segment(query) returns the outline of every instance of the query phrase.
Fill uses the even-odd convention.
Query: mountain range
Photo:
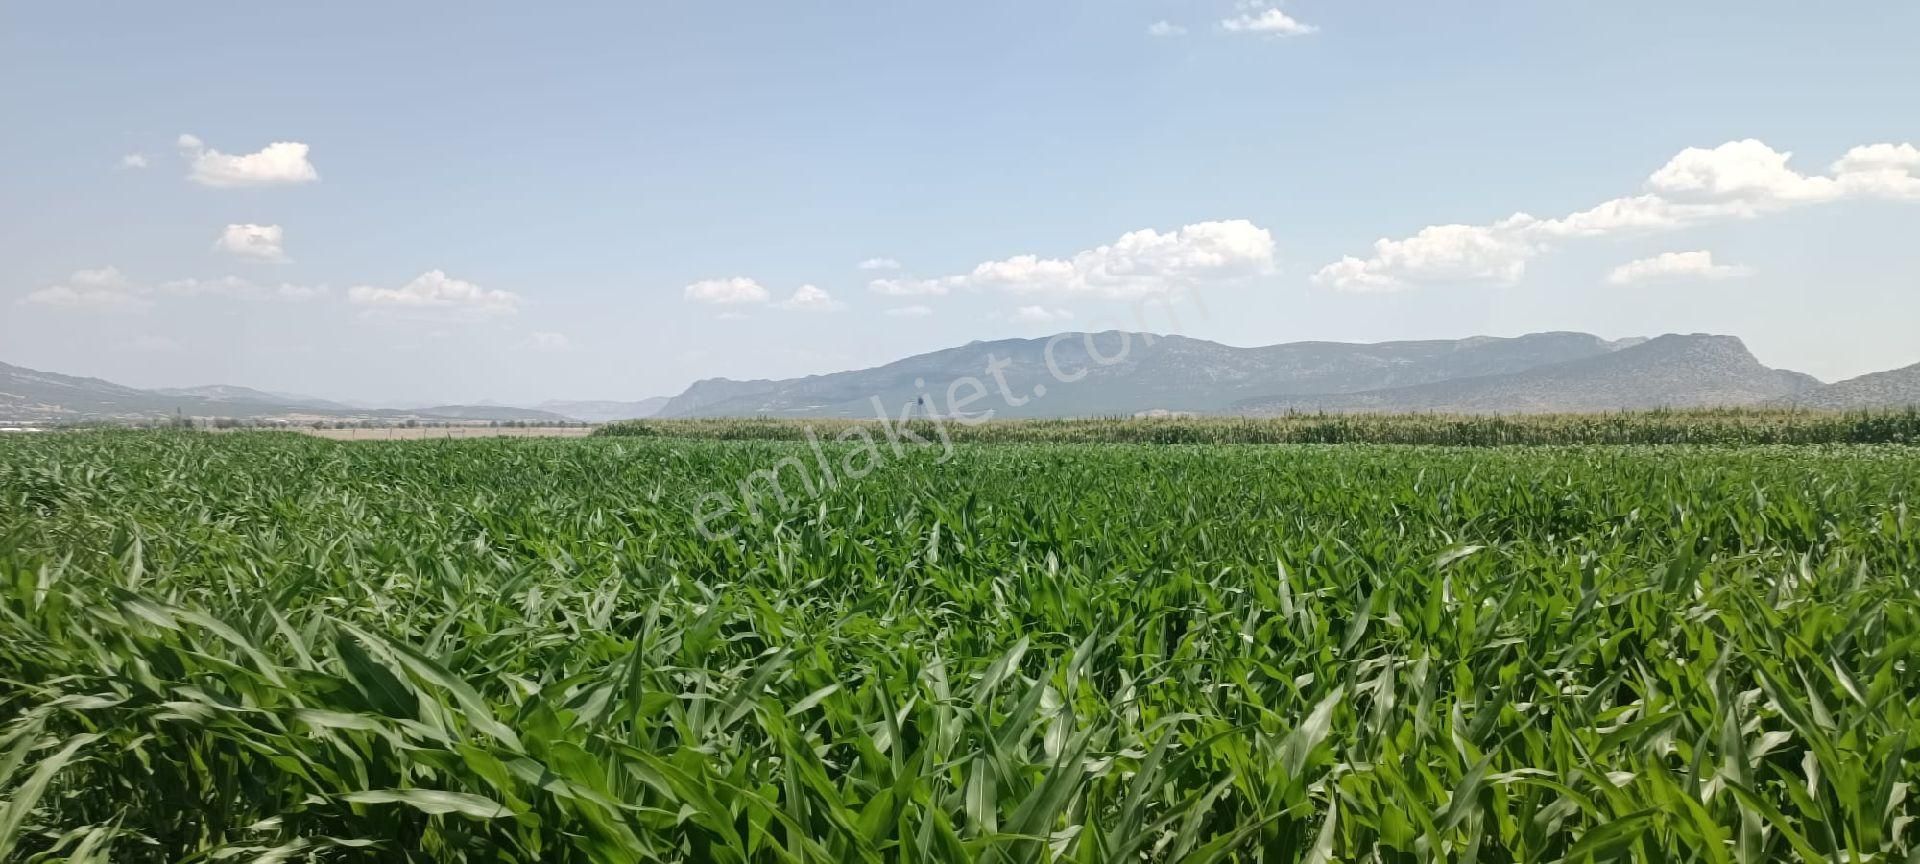
[[[1868,374],[1798,394],[1783,403],[1788,405],[1817,410],[1840,410],[1879,407],[1920,405],[1920,363],[1898,369]]]
[[[636,401],[568,401],[550,400],[534,406],[539,410],[586,422],[601,423],[627,419],[643,419],[653,416],[669,401],[668,397],[653,397]]]
[[[946,413],[970,413],[991,408],[997,417],[1117,416],[1160,413],[1267,415],[1294,412],[1538,413],[1733,406],[1884,407],[1920,404],[1920,366],[1829,385],[1802,373],[1766,367],[1734,336],[1686,333],[1611,341],[1586,333],[1552,332],[1517,336],[1373,343],[1303,342],[1244,348],[1184,337],[1110,331],[984,342],[918,355],[868,369],[782,380],[703,379],[666,403],[656,416],[873,417],[878,403],[893,412],[906,403],[927,404]],[[968,377],[985,383],[989,395],[950,411],[951,403],[974,395]]]
[[[321,399],[228,385],[142,390],[99,379],[61,375],[0,363],[0,420],[40,422],[150,419],[177,415],[291,420],[595,422],[652,417],[868,417],[914,405],[946,414],[975,414],[990,409],[1001,419],[1175,413],[1258,415],[1308,412],[1538,413],[1760,405],[1832,410],[1920,406],[1920,364],[1831,384],[1797,372],[1766,367],[1734,336],[1685,333],[1615,340],[1574,332],[1373,343],[1300,342],[1245,348],[1181,336],[1108,331],[973,343],[909,357],[877,367],[781,380],[701,379],[677,396],[633,401],[550,401],[531,408],[485,404],[375,409]]]
[[[1801,373],[1771,369],[1761,364],[1736,337],[1698,334],[1662,336],[1601,354],[1545,364],[1513,372],[1449,379],[1425,384],[1348,393],[1274,397],[1240,404],[1245,413],[1275,413],[1289,411],[1375,411],[1455,413],[1533,413],[1755,405],[1797,396],[1822,387],[1820,380]]]
[[[0,420],[38,422],[149,420],[174,416],[298,420],[366,420],[381,423],[415,421],[513,421],[556,424],[576,418],[548,411],[500,406],[436,406],[414,409],[365,409],[336,402],[227,385],[144,390],[96,378],[69,376],[0,363]]]
[[[662,407],[660,417],[727,415],[810,416],[872,416],[871,396],[890,406],[917,398],[928,386],[941,387],[965,377],[987,378],[990,361],[1012,385],[1013,399],[991,399],[997,417],[1033,417],[1129,414],[1150,410],[1208,413],[1235,411],[1244,402],[1279,396],[1350,393],[1518,371],[1550,363],[1610,353],[1622,346],[1584,333],[1543,333],[1511,338],[1481,338],[1364,344],[1307,341],[1244,349],[1189,337],[1112,332],[982,342],[911,357],[875,368],[779,381],[736,381],[713,379],[698,382]],[[1028,396],[1035,385],[1052,388],[1043,396],[1016,405],[1006,404]],[[1048,365],[1048,352],[1064,376],[1056,376]],[[934,401],[945,406],[944,394],[934,394]],[[1082,375],[1069,384],[1056,379]]]

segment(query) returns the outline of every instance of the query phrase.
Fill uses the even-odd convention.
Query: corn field
[[[1739,446],[1777,444],[1920,444],[1920,409],[1835,412],[1736,408],[1582,414],[1499,415],[1395,414],[1295,414],[1267,417],[1079,418],[989,421],[969,424],[950,419],[936,424],[922,417],[907,423],[922,438],[944,437],[960,443],[1303,444],[1404,444],[1461,446],[1685,444]],[[673,437],[722,440],[804,440],[809,433],[826,440],[855,427],[883,435],[886,423],[872,420],[761,418],[627,420],[596,427],[593,435],[621,437]]]
[[[91,432],[0,439],[0,861],[837,862],[1720,862],[1920,860],[1912,787],[1920,777],[1920,513],[1920,450],[1897,446],[1440,448],[1006,443],[901,448],[870,472],[722,512],[724,539],[694,530],[700,498],[770,466],[852,458],[849,445],[612,435],[585,440],[331,442],[297,435]]]

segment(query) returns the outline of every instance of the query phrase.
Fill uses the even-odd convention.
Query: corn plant
[[[1920,851],[1909,792],[1919,775],[1920,644],[1920,453],[1898,446],[1460,448],[1012,443],[906,448],[865,472],[800,492],[793,466],[854,458],[853,446],[661,436],[350,443],[279,434],[84,433],[0,440],[0,861],[925,862],[1903,861]],[[721,512],[724,538],[695,531],[699,497],[786,459],[794,492]]]
[[[1413,444],[1489,447],[1523,445],[1679,444],[1745,446],[1765,444],[1920,443],[1920,409],[1832,412],[1785,409],[1726,408],[1712,409],[1635,411],[1591,414],[1496,415],[1309,413],[1264,417],[1074,418],[964,423],[948,420],[938,426],[923,417],[907,424],[916,435],[929,438],[942,433],[953,440],[968,443],[1312,444]],[[881,421],[850,419],[713,418],[623,421],[595,428],[594,435],[618,437],[672,437],[723,440],[805,440],[809,433],[826,440],[855,427],[876,435],[886,433]]]

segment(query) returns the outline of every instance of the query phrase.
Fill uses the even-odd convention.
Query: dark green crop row
[[[1306,414],[1261,418],[1233,417],[1067,419],[990,421],[971,425],[949,420],[937,424],[921,419],[908,425],[924,438],[935,439],[942,435],[958,443],[1300,444],[1410,444],[1468,446],[1680,444],[1723,445],[1920,443],[1920,409],[1838,413],[1753,409],[1724,409],[1552,415]],[[596,428],[595,435],[622,437],[669,437],[728,440],[804,440],[809,433],[826,441],[857,427],[884,438],[892,421],[816,420],[740,418],[624,421]]]
[[[347,443],[284,435],[85,433],[0,439],[0,861],[968,862],[1901,861],[1915,855],[1920,706],[1920,451],[1902,447],[1436,449],[1403,447],[908,446],[628,438]],[[786,498],[740,490],[768,469],[787,479]],[[712,506],[727,529],[711,540],[695,524]]]

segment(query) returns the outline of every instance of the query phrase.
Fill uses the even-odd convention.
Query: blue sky
[[[534,4],[10,4],[0,10],[0,361],[151,386],[229,383],[332,397],[395,402],[623,398],[675,393],[696,377],[781,377],[855,367],[975,340],[1127,324],[1134,300],[1200,296],[1207,312],[1182,316],[1182,332],[1244,346],[1302,339],[1379,340],[1572,329],[1617,336],[1714,330],[1742,336],[1764,361],[1834,379],[1920,360],[1920,115],[1920,5],[1909,3],[1465,3],[995,0],[974,3]]]

